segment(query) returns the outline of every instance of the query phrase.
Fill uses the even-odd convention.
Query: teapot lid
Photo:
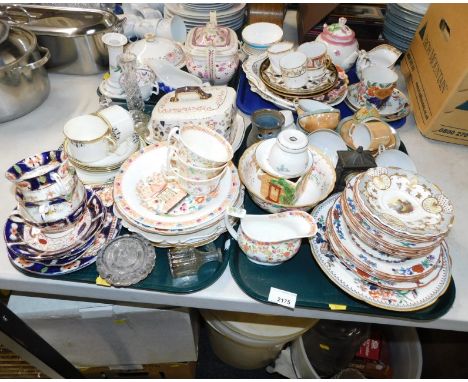
[[[346,25],[347,19],[343,17],[341,17],[338,22],[330,25],[324,24],[323,29],[322,37],[325,41],[330,42],[337,42],[341,43],[352,42],[355,40],[355,32],[350,28]]]
[[[237,52],[238,46],[237,36],[231,28],[217,25],[216,16],[216,11],[210,11],[210,21],[205,25],[191,29],[187,37],[186,48],[190,54],[202,54],[209,49],[216,49],[216,53],[227,54],[232,54]]]

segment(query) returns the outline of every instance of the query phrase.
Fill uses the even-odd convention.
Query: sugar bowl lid
[[[306,135],[302,132],[298,130],[292,129],[286,129],[278,134],[277,141],[280,146],[284,151],[289,152],[301,152],[306,150],[308,145],[308,140]]]
[[[355,32],[350,28],[346,25],[347,19],[343,17],[340,17],[338,23],[334,23],[330,25],[324,24],[323,27],[323,32],[321,37],[328,42],[333,42],[344,43],[351,42],[355,40]]]

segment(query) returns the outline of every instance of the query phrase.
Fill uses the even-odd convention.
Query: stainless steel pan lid
[[[10,6],[0,6],[0,17],[22,25],[35,33],[43,35],[70,37],[87,35],[91,35],[108,30],[119,24],[119,19],[112,13],[104,10],[66,7],[42,6],[38,5]]]
[[[9,32],[9,25],[5,22],[1,20],[0,21],[0,44],[1,44],[7,39]]]

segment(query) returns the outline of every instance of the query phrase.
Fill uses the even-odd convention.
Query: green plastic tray
[[[223,253],[223,263],[211,262],[203,265],[198,272],[197,277],[174,279],[171,277],[167,255],[167,249],[159,248],[155,248],[156,254],[156,262],[153,270],[148,277],[138,283],[125,288],[150,290],[162,292],[177,293],[192,293],[205,288],[212,284],[222,275],[228,264],[231,251],[226,251],[224,247],[226,239],[230,237],[226,234],[223,234],[214,242],[217,248],[221,248]],[[95,263],[83,269],[70,274],[51,277],[53,279],[65,280],[75,282],[95,284],[98,274]],[[128,234],[129,232],[124,227],[119,234]],[[35,277],[34,275],[26,273],[29,276]]]
[[[337,287],[321,270],[313,257],[308,241],[303,240],[300,250],[293,258],[277,266],[269,267],[255,264],[248,259],[234,240],[231,240],[230,253],[231,251],[230,266],[231,273],[239,287],[248,295],[255,299],[268,304],[268,298],[270,286],[297,294],[296,307],[312,308],[326,310],[330,310],[330,304],[342,305],[346,306],[346,312],[360,313],[379,316],[386,316],[417,320],[433,320],[445,314],[453,304],[456,292],[453,278],[448,289],[433,305],[422,310],[411,312],[395,312],[373,307],[350,296]],[[246,192],[244,207],[250,214],[264,214],[265,212],[255,205]]]

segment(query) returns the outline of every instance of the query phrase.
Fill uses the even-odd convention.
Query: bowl
[[[273,202],[262,196],[260,192],[262,185],[261,177],[264,173],[259,166],[255,158],[255,151],[260,143],[256,143],[246,149],[239,161],[238,169],[240,178],[242,182],[247,189],[253,201],[261,208],[271,213],[275,213],[290,210],[299,210],[308,211],[321,201],[325,199],[332,191],[335,185],[336,178],[335,167],[329,158],[322,152],[318,149],[308,146],[313,158],[313,165],[304,190],[294,205],[290,205]]]
[[[255,49],[266,49],[275,43],[281,41],[283,34],[283,30],[277,25],[272,23],[264,22],[257,22],[249,25],[243,29],[242,34],[242,38],[245,44],[249,47]]]
[[[336,109],[331,109],[333,110],[328,111],[305,113],[299,116],[297,122],[299,127],[309,133],[313,132],[317,130],[324,129],[335,130],[340,120],[340,110]]]

